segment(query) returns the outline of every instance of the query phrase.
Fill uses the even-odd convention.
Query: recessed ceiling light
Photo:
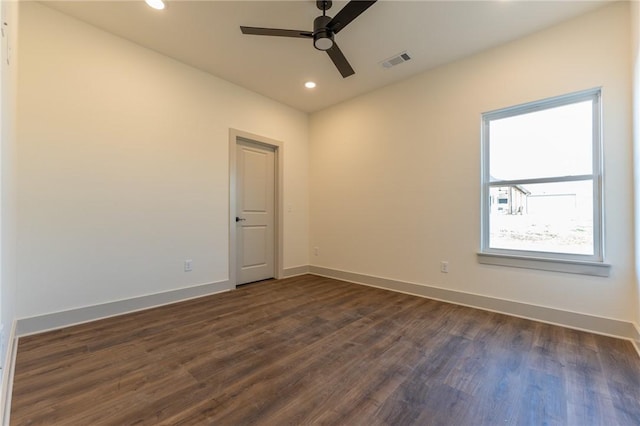
[[[145,0],[146,4],[155,9],[160,10],[161,10],[165,8],[165,5],[163,1],[161,0]]]
[[[309,89],[312,89],[316,87],[316,83],[312,81],[309,81],[305,83],[305,87]]]

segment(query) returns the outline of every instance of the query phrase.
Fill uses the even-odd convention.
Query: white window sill
[[[540,270],[569,273],[588,275],[604,277],[608,277],[610,272],[611,265],[607,263],[586,261],[557,259],[499,254],[489,253],[477,253],[479,263],[484,264]]]

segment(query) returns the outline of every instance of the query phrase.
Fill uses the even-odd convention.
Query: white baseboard
[[[309,273],[309,266],[307,265],[302,265],[304,266],[299,266],[295,267],[287,268],[283,270],[283,278],[288,278],[296,276],[304,275]]]
[[[312,274],[409,294],[490,311],[561,326],[629,340],[637,347],[640,346],[639,331],[633,323],[620,320],[606,318],[507,300],[424,285],[382,278],[316,266],[309,266],[309,272]]]
[[[228,280],[214,283],[205,284],[153,294],[117,301],[31,317],[17,320],[16,333],[18,337],[66,327],[110,317],[147,309],[226,291],[233,289]]]
[[[2,370],[2,375],[0,411],[0,420],[3,426],[8,426],[10,422],[11,397],[12,393],[14,370],[15,372],[15,364],[17,349],[17,345],[16,328],[17,322],[14,319],[7,342],[7,348],[5,356],[4,368]]]

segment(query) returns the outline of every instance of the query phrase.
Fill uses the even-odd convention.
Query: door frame
[[[237,236],[235,219],[237,215],[236,208],[236,175],[237,169],[236,148],[239,141],[243,141],[267,147],[274,150],[274,173],[275,179],[274,198],[274,267],[275,279],[283,278],[283,267],[282,263],[283,257],[283,185],[283,142],[235,129],[229,128],[229,135],[229,253],[229,284],[237,288],[237,279],[236,268],[237,264],[236,241]]]

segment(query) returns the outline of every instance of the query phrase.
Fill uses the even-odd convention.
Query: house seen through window
[[[603,261],[602,216],[600,122],[600,89],[595,89],[483,114],[483,185],[482,252],[487,253],[592,261]]]

